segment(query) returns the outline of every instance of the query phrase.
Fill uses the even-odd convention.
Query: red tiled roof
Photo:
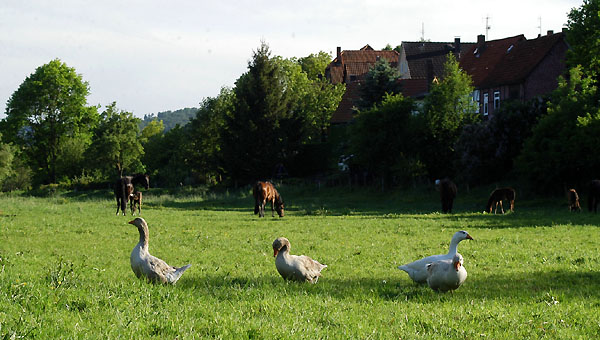
[[[411,78],[427,78],[427,60],[432,60],[433,66],[433,76],[440,78],[443,76],[444,66],[446,60],[447,54],[455,51],[455,47],[454,43],[446,42],[402,42],[402,47],[404,50],[410,73]],[[471,49],[476,43],[465,43],[463,42],[460,44],[461,54]]]
[[[346,90],[336,110],[333,114],[331,120],[331,124],[337,124],[350,122],[353,118],[353,114],[356,101],[360,98],[359,82],[351,82],[346,84]]]
[[[423,78],[418,79],[400,79],[399,82],[401,86],[401,93],[406,97],[410,97],[417,98],[424,97],[427,92],[428,92],[428,88],[427,79]]]
[[[483,49],[479,48],[476,44],[462,54],[460,61],[460,67],[472,76],[474,87],[481,87],[491,75],[496,67],[502,60],[505,57],[510,46],[513,46],[519,42],[526,40],[523,34],[516,36],[498,40],[486,41]]]
[[[399,55],[397,51],[377,51],[372,49],[369,45],[366,45],[359,50],[347,50],[341,51],[339,61],[337,56],[327,67],[326,73],[333,84],[341,83],[344,82],[344,75],[353,75],[359,77],[367,73],[371,67],[375,64],[378,59],[383,58],[387,60],[392,67],[397,67]]]
[[[489,88],[500,85],[509,85],[522,83],[534,69],[548,54],[553,47],[559,42],[565,38],[563,33],[542,36],[535,39],[525,40],[518,41],[509,52],[506,49],[505,55],[502,59],[480,86],[483,88]]]

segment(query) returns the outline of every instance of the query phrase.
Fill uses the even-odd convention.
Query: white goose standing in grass
[[[427,265],[427,271],[428,273],[427,282],[430,288],[444,292],[458,289],[463,284],[467,277],[467,272],[463,265],[463,257],[457,252],[452,259],[448,259],[436,261]]]
[[[166,283],[175,284],[181,276],[192,264],[189,264],[180,268],[171,266],[164,261],[150,254],[148,250],[149,236],[148,226],[146,222],[143,218],[136,218],[128,223],[137,226],[140,236],[139,241],[131,253],[130,258],[131,268],[138,278],[143,277],[154,283]]]
[[[328,266],[322,264],[315,260],[303,255],[300,256],[288,254],[291,248],[289,240],[284,237],[278,237],[272,244],[274,252],[275,262],[277,270],[284,279],[299,281],[307,281],[311,283],[317,283],[318,279],[321,275],[321,271]]]
[[[398,267],[398,269],[402,270],[408,273],[408,274],[412,280],[418,283],[426,283],[428,274],[426,265],[436,261],[452,259],[457,253],[457,247],[459,242],[466,239],[473,240],[473,239],[466,231],[462,230],[455,233],[451,239],[450,246],[448,253],[444,255],[433,255]]]

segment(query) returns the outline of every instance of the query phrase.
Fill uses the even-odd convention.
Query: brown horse
[[[600,180],[592,180],[589,186],[588,207],[590,212],[592,212],[592,210],[595,214],[597,211],[597,207],[600,202]]]
[[[270,202],[272,210],[272,217],[274,217],[274,210],[276,210],[280,218],[284,216],[284,203],[282,198],[279,194],[275,188],[272,183],[259,181],[254,185],[253,190],[253,194],[255,202],[254,214],[259,214],[259,217],[264,217],[264,211],[266,202]]]
[[[138,210],[138,215],[141,215],[142,196],[142,192],[138,191],[133,192],[135,193],[130,194],[129,198],[130,200],[130,207],[132,214],[132,216],[135,215],[136,205]]]
[[[502,214],[504,214],[502,203],[503,200],[506,200],[510,202],[510,211],[514,213],[514,202],[516,195],[515,189],[508,187],[496,189],[492,192],[486,206],[485,212],[491,213],[493,204],[495,207],[494,214],[498,213],[497,212],[497,207],[499,203],[500,205]]]
[[[116,214],[119,215],[119,209],[121,209],[123,217],[125,215],[126,207],[129,200],[130,195],[133,193],[134,189],[133,185],[137,185],[138,184],[144,186],[145,190],[149,188],[149,175],[145,174],[137,174],[132,176],[126,176],[122,177],[116,181],[114,191],[115,196],[117,204],[117,209]]]
[[[439,180],[439,179],[435,181],[436,186],[436,190],[440,191],[440,195],[442,206],[442,213],[451,213],[453,206],[453,201],[456,197],[457,193],[457,188],[455,184],[448,178],[443,178],[445,179]]]
[[[569,210],[572,211],[581,211],[580,203],[579,201],[579,197],[575,189],[570,189],[567,193],[568,200],[569,204]]]

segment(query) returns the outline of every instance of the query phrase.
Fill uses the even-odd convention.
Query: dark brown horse
[[[126,215],[126,207],[129,200],[130,196],[134,191],[134,185],[141,185],[148,190],[149,186],[149,175],[145,174],[138,174],[131,176],[126,176],[122,177],[116,181],[114,191],[115,196],[117,203],[117,209],[116,214],[118,215],[120,208],[124,217]]]
[[[567,193],[568,200],[569,204],[569,210],[572,211],[581,211],[580,203],[579,201],[579,197],[575,189],[570,189]]]
[[[266,202],[270,202],[272,210],[272,217],[274,217],[274,210],[276,210],[280,218],[284,216],[284,203],[282,198],[279,194],[271,182],[263,182],[259,181],[254,185],[253,190],[253,194],[255,202],[254,214],[259,214],[259,217],[264,217],[264,211]]]
[[[501,201],[505,200],[509,201],[510,205],[510,211],[514,213],[514,202],[516,195],[515,189],[508,187],[496,189],[492,192],[487,203],[486,207],[485,212],[491,213],[494,205],[495,205],[494,215],[497,213],[497,207],[499,203],[500,205],[502,214],[504,214],[503,206]]]
[[[456,197],[457,193],[457,187],[449,178],[445,178],[441,180],[435,180],[436,190],[440,191],[440,195],[442,206],[442,213],[451,213],[453,206],[453,201]]]
[[[589,211],[592,212],[592,210],[595,214],[597,211],[597,207],[600,202],[600,180],[592,180],[589,186],[588,207]]]

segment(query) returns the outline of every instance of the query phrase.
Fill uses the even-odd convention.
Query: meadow
[[[145,338],[302,339],[587,339],[600,338],[600,215],[567,212],[566,198],[541,198],[517,192],[516,212],[503,215],[482,214],[490,187],[459,194],[453,214],[441,215],[438,194],[432,189],[383,193],[365,188],[323,188],[282,185],[279,189],[286,202],[286,217],[273,219],[268,208],[263,220],[254,215],[250,189],[215,193],[188,189],[172,192],[155,189],[145,192],[142,214],[150,226],[150,252],[175,266],[193,264],[175,286],[153,285],[136,278],[130,268],[129,255],[138,240],[137,228],[127,223],[132,216],[115,216],[116,205],[110,191],[53,193],[42,197],[13,194],[0,195],[0,338],[123,339]],[[397,266],[429,255],[446,253],[451,236],[458,230],[467,230],[475,240],[459,244],[468,274],[465,284],[453,293],[440,293],[412,282]],[[271,242],[280,235],[291,241],[291,254],[306,254],[328,265],[317,285],[286,282],[276,272]]]

